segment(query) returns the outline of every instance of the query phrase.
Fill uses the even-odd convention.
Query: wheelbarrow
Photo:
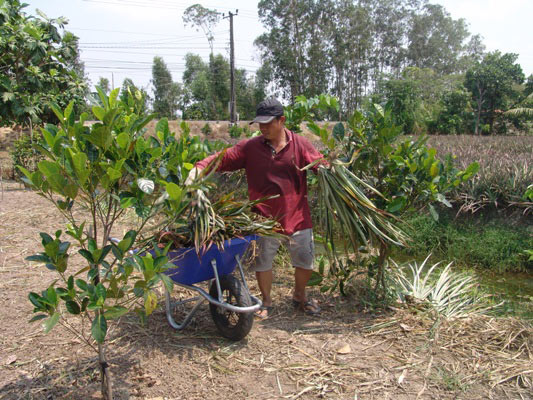
[[[242,238],[234,238],[226,240],[221,249],[217,246],[213,245],[201,254],[197,254],[194,248],[185,248],[169,252],[166,257],[177,267],[169,269],[165,272],[173,281],[177,285],[197,292],[199,296],[173,302],[172,295],[165,287],[165,299],[167,320],[172,328],[181,330],[188,326],[194,316],[204,301],[208,301],[211,316],[220,334],[228,339],[236,341],[243,339],[251,330],[253,323],[253,313],[261,307],[262,303],[257,297],[251,295],[247,286],[241,262],[241,258],[251,242],[257,239],[257,235],[252,235]],[[197,302],[180,323],[176,322],[173,317],[174,308],[189,302]],[[194,284],[209,280],[209,287],[208,292]],[[240,279],[236,278],[232,273],[238,267]]]

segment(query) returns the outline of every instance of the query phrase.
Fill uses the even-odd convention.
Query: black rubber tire
[[[244,338],[251,330],[253,323],[253,313],[237,313],[210,303],[209,307],[214,322],[221,335],[233,341],[238,341]],[[252,301],[249,293],[238,279],[231,275],[227,275],[220,278],[220,284],[223,295],[223,300],[229,304],[241,307],[247,307],[252,306]],[[212,281],[209,292],[211,297],[218,299],[218,292],[215,280]]]

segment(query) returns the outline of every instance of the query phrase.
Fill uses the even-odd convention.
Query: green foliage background
[[[83,67],[79,59],[77,37],[65,30],[61,32],[67,22],[64,18],[52,19],[41,13],[37,17],[28,15],[23,11],[26,5],[16,0],[0,0],[0,124],[7,126],[14,124],[29,125],[57,120],[48,103],[53,102],[64,108],[72,101],[76,110],[80,110],[84,103],[84,98],[87,91],[87,83],[84,77]]]

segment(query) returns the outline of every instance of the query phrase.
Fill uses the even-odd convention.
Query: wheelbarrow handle
[[[117,238],[113,237],[109,237],[108,240],[112,243],[116,245],[118,245],[119,244],[121,240]],[[136,253],[134,250],[130,250],[129,249],[128,254],[133,255]]]

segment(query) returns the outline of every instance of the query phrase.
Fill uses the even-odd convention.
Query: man
[[[248,192],[250,201],[273,195],[280,195],[257,205],[254,210],[262,215],[279,221],[286,239],[281,240],[275,238],[261,237],[258,241],[258,255],[249,269],[255,272],[262,299],[263,305],[256,315],[261,318],[267,318],[272,308],[271,288],[273,279],[272,263],[281,241],[287,246],[295,272],[295,282],[292,300],[294,306],[308,314],[315,315],[319,313],[320,309],[316,302],[307,298],[305,288],[312,274],[314,259],[314,248],[311,217],[307,197],[307,185],[306,172],[300,169],[314,161],[323,157],[307,139],[286,129],[284,111],[280,102],[274,99],[268,99],[259,104],[256,111],[256,117],[251,123],[258,123],[262,135],[241,141],[234,146],[226,150],[217,171],[232,171],[244,168],[248,184]],[[189,175],[188,183],[217,156],[213,155],[197,163]]]

